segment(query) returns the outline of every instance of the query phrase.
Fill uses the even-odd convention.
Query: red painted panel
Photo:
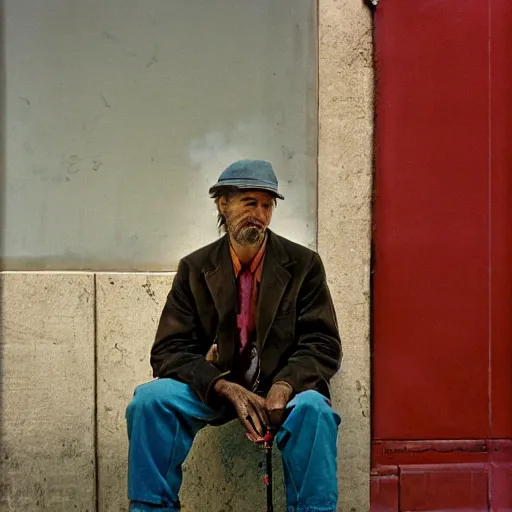
[[[491,165],[492,172],[491,205],[492,218],[491,227],[491,275],[492,302],[491,333],[492,345],[491,368],[492,398],[491,405],[492,429],[491,436],[496,437],[512,437],[512,2],[505,0],[493,0],[491,4]]]
[[[497,464],[492,467],[491,472],[491,486],[490,490],[491,502],[491,506],[490,510],[493,512],[508,512],[512,511],[512,464],[506,465]]]
[[[370,481],[370,492],[371,512],[398,512],[399,508],[399,479],[397,475],[380,476],[372,475]]]
[[[400,498],[400,512],[444,511],[462,509],[474,512],[488,510],[488,478],[486,466],[465,465],[461,464],[448,466],[408,466],[401,471]]]
[[[376,9],[375,24],[377,94],[373,304],[373,385],[372,512],[386,500],[381,481],[392,482],[398,468],[399,510],[490,510],[494,512],[512,512],[512,2],[508,0],[483,0],[479,2],[455,2],[447,0],[386,0]]]
[[[417,441],[378,441],[373,443],[371,483],[371,512],[389,510],[395,503],[396,480],[392,477],[399,477],[398,490],[399,511],[418,510],[444,511],[453,510],[467,511],[486,510],[493,512],[512,512],[512,440],[508,439],[501,440]]]
[[[512,440],[506,441],[494,441],[489,443],[491,459],[490,490],[491,512],[512,512]]]
[[[373,355],[373,424],[375,439],[400,439],[487,438],[489,434],[488,394],[489,338],[489,147],[488,7],[485,1],[454,2],[450,0],[425,1],[385,0],[378,5],[375,21],[377,94],[375,206],[374,210]]]

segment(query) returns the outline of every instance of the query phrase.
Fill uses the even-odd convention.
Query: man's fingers
[[[252,440],[257,438],[258,434],[255,429],[254,421],[251,416],[249,412],[248,408],[244,407],[238,411],[239,418],[246,432],[246,435]]]
[[[269,417],[265,408],[265,403],[263,399],[251,404],[260,421],[261,427],[261,431],[262,435],[264,435],[269,424]]]
[[[245,418],[241,418],[244,425],[246,431],[246,435],[248,436],[251,441],[256,442],[260,439],[261,436],[257,430],[258,426],[251,415],[247,415]]]
[[[245,434],[246,438],[250,441],[254,443],[255,443],[259,442],[253,438],[255,437],[251,436],[246,430]]]
[[[262,406],[260,410],[262,415],[262,420],[265,426],[265,433],[267,429],[270,426],[271,422],[270,416],[268,414],[267,410],[263,407]]]
[[[248,437],[254,442],[260,442],[265,434],[270,423],[267,412],[265,409],[265,399],[237,385],[234,384],[230,394],[226,395],[231,401],[235,407],[239,418],[246,431]]]
[[[271,424],[275,426],[279,426],[281,423],[283,415],[284,409],[282,408],[278,408],[280,409],[275,409],[268,411],[269,417]]]
[[[252,424],[254,431],[255,431],[258,438],[263,436],[264,435],[265,425],[262,421],[259,415],[257,410],[253,409],[251,413],[250,414],[250,423]]]
[[[259,439],[262,439],[266,433],[269,423],[268,418],[265,411],[262,403],[257,403],[255,404],[251,402],[250,405],[250,409],[248,414],[250,414],[251,421]]]
[[[284,397],[276,394],[274,395],[270,394],[267,398],[265,405],[265,409],[270,421],[273,426],[280,426],[286,405],[286,401]]]

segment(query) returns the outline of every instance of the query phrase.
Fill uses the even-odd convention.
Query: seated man
[[[335,314],[322,263],[318,254],[271,232],[268,228],[277,198],[284,199],[278,191],[278,183],[270,162],[255,160],[241,160],[229,166],[210,190],[218,209],[219,226],[227,232],[222,238],[182,259],[162,313],[151,353],[151,363],[156,380],[137,387],[126,413],[130,443],[128,485],[131,512],[174,512],[180,509],[178,496],[182,480],[182,465],[199,430],[207,424],[219,424],[238,417],[249,439],[257,443],[268,428],[277,433],[275,438],[282,455],[288,508],[290,512],[335,512],[337,503],[337,432],[340,419],[330,406],[328,382],[340,367],[341,347]]]

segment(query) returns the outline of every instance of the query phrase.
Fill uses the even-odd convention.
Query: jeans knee
[[[127,409],[127,415],[136,411],[150,411],[162,406],[165,401],[169,401],[169,397],[172,396],[172,382],[169,378],[167,383],[164,379],[159,379],[138,386],[135,390],[134,395]]]
[[[332,408],[328,399],[320,393],[314,390],[307,390],[297,395],[290,403],[298,413],[305,414],[311,413],[321,417],[334,418],[337,424],[340,424],[340,419],[337,413]]]
[[[326,397],[320,393],[314,390],[308,390],[298,394],[293,400],[295,407],[319,410],[330,409],[328,402]]]

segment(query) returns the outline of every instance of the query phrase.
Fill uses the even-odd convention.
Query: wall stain
[[[291,159],[294,157],[295,153],[295,151],[283,145],[284,146],[281,146],[282,153],[286,158]]]
[[[369,398],[367,388],[361,384],[360,380],[356,380],[356,390],[361,394],[358,398],[358,402],[361,409],[362,416],[365,418],[369,416]]]
[[[104,93],[100,93],[100,95],[103,101],[105,107],[110,108],[111,108],[111,105],[103,94]]]
[[[36,482],[34,486],[34,497],[32,498],[36,499],[36,504],[37,506],[41,506],[42,510],[46,510],[45,499],[45,494],[44,490],[42,486],[39,482]]]
[[[157,63],[158,63],[158,59],[159,49],[158,45],[155,45],[155,49],[152,56],[150,61],[145,67],[146,69]]]
[[[103,34],[102,34],[105,39],[111,42],[119,42],[119,38],[116,36],[106,31],[104,31]]]
[[[83,289],[78,296],[78,299],[81,303],[85,298],[85,302],[88,303],[89,303],[89,299],[90,301],[91,294],[88,289],[84,287]]]
[[[71,175],[75,175],[80,172],[80,168],[78,166],[81,161],[77,154],[72,154],[68,158],[63,160],[63,165],[67,167],[66,172]],[[62,181],[61,178],[53,178],[61,181]]]
[[[61,455],[62,459],[80,459],[82,456],[82,451],[81,442],[77,440],[67,440],[66,442],[62,442],[62,446]]]
[[[141,286],[145,289],[145,290],[147,294],[153,301],[153,302],[157,303],[156,296],[156,294],[152,287],[148,277],[146,283]]]

